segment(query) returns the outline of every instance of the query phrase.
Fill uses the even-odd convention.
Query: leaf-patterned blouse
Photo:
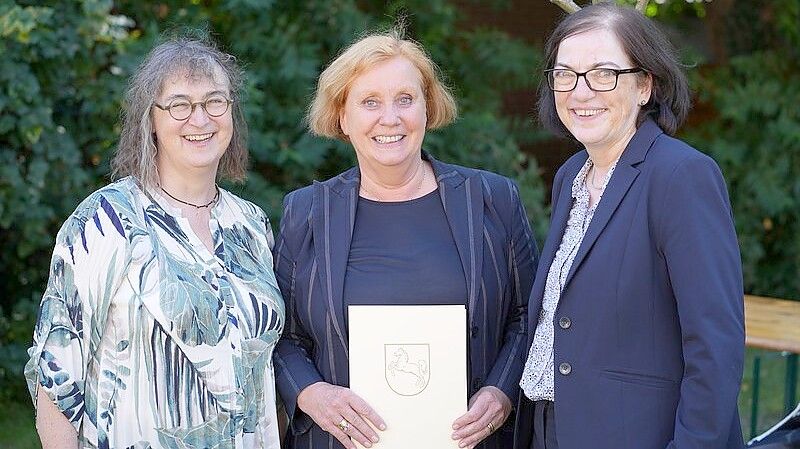
[[[271,356],[284,324],[284,306],[272,269],[272,232],[262,209],[223,190],[211,211],[210,229],[213,237],[213,254],[199,241],[184,216],[154,191],[140,189],[132,178],[125,178],[91,194],[66,221],[57,236],[49,277],[25,371],[30,392],[35,402],[37,389],[41,387],[76,428],[81,448],[278,448],[274,379]]]

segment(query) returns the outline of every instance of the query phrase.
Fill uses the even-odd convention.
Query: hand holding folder
[[[410,447],[422,449],[458,448],[458,441],[452,439],[452,423],[467,412],[466,333],[466,311],[464,306],[349,306],[349,339],[350,385],[352,390],[366,401],[386,420],[386,431],[378,433],[381,441],[372,447],[383,449],[406,449]]]

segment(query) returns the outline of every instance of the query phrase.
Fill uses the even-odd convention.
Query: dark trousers
[[[533,435],[531,440],[530,449],[558,449],[558,445],[556,440],[555,413],[554,402],[550,401],[535,401],[533,404]]]

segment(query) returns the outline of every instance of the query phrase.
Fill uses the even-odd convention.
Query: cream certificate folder
[[[387,430],[378,433],[382,441],[372,446],[377,449],[435,449],[458,448],[457,441],[451,438],[453,421],[467,411],[466,334],[466,310],[464,306],[377,306],[349,306],[349,354],[350,388],[369,403],[386,422]]]

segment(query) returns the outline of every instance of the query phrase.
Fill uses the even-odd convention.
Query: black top
[[[379,202],[359,197],[344,284],[343,298],[346,312],[348,305],[464,305],[467,301],[466,279],[455,243],[438,192],[438,190],[417,199],[400,202]]]

